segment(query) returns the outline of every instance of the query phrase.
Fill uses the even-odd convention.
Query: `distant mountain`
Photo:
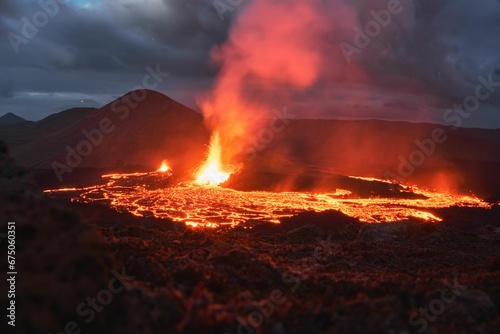
[[[262,173],[276,173],[292,177],[287,181],[292,185],[294,176],[336,174],[395,179],[404,182],[422,184],[431,187],[457,188],[491,194],[500,188],[500,154],[500,130],[455,128],[433,124],[381,121],[377,120],[355,121],[327,120],[292,120],[285,122],[270,122],[270,127],[254,134],[248,139],[248,155],[240,157],[246,169]],[[54,167],[68,171],[79,168],[110,168],[130,166],[158,167],[163,159],[167,159],[178,174],[187,175],[203,160],[210,135],[204,124],[202,115],[155,91],[133,91],[100,109],[74,109],[50,116],[38,122],[27,122],[11,125],[0,124],[0,140],[5,140],[11,148],[11,155],[21,164],[30,168],[53,169]]]
[[[53,114],[37,122],[37,127],[47,133],[54,132],[64,128],[90,115],[98,110],[97,108],[71,108],[73,109],[66,110],[59,113]]]
[[[98,109],[92,108],[75,108],[51,115],[37,122],[26,121],[18,123],[5,124],[0,122],[0,139],[6,142],[11,149],[24,144],[38,140],[44,136],[58,131],[78,121]]]
[[[173,167],[182,172],[197,165],[202,159],[210,136],[205,127],[202,115],[157,92],[149,91],[132,91],[100,109],[75,109],[51,116],[34,124],[30,129],[23,129],[24,133],[35,132],[34,136],[30,135],[32,139],[11,147],[11,154],[20,164],[32,168],[53,168],[54,166],[74,168],[106,168],[131,165],[158,167],[163,159],[167,159]],[[0,139],[4,136],[5,130],[0,129]],[[19,140],[11,136],[11,141],[21,142]]]
[[[28,122],[28,121],[19,116],[16,115],[12,113],[8,113],[0,117],[0,124],[17,124],[21,123]]]

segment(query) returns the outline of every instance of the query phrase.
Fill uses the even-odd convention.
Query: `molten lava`
[[[196,182],[176,184],[171,169],[166,161],[154,172],[108,174],[101,176],[108,181],[104,184],[81,188],[65,188],[44,191],[54,197],[69,198],[73,201],[88,203],[104,203],[119,211],[127,211],[137,216],[165,218],[184,223],[189,226],[217,227],[223,225],[233,226],[250,222],[266,222],[279,223],[282,218],[289,217],[308,211],[320,212],[330,210],[336,210],[365,222],[371,223],[416,220],[430,222],[439,222],[443,219],[434,214],[432,209],[452,207],[469,207],[491,209],[492,205],[474,197],[441,193],[413,187],[412,192],[421,197],[409,198],[387,198],[376,196],[365,198],[348,196],[352,193],[346,189],[338,189],[332,192],[318,193],[294,192],[278,192],[256,191],[245,192],[214,186],[223,183],[235,172],[234,168],[223,167],[220,140],[217,131],[212,137],[207,158],[196,176]],[[369,182],[373,181],[389,183],[378,179],[359,177],[351,177]]]
[[[195,182],[199,185],[207,185],[214,186],[223,183],[228,180],[232,172],[228,170],[223,167],[221,161],[222,153],[219,136],[218,132],[215,132],[211,139],[208,155],[206,160],[203,165],[199,166]]]
[[[146,173],[116,174],[102,175],[107,180],[107,184],[81,188],[73,188],[49,190],[44,191],[54,197],[69,198],[73,201],[87,203],[104,203],[119,211],[126,211],[138,216],[164,218],[194,226],[215,227],[223,225],[236,225],[259,221],[279,223],[282,218],[289,217],[308,211],[322,212],[328,210],[336,210],[367,223],[396,222],[414,219],[429,222],[439,222],[443,219],[435,215],[432,209],[451,207],[469,207],[490,209],[492,205],[475,197],[440,193],[413,187],[414,194],[422,194],[425,198],[415,199],[374,197],[366,198],[345,198],[350,192],[344,188],[330,193],[275,192],[257,191],[243,192],[225,188],[185,183],[176,185],[172,180],[172,173],[156,172]]]
[[[158,168],[157,172],[165,173],[170,171],[170,168],[167,161],[165,160],[164,160],[161,165],[159,169]]]

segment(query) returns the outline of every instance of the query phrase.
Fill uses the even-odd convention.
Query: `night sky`
[[[140,86],[149,69],[157,68],[170,74],[155,89],[199,111],[195,98],[202,92],[210,90],[218,75],[218,67],[210,58],[212,47],[224,44],[239,15],[252,0],[246,0],[234,8],[227,4],[221,20],[220,1],[217,13],[213,0],[68,0],[66,5],[59,5],[65,0],[54,1],[0,0],[0,114],[11,112],[30,120],[38,120],[52,113],[75,107],[99,107]],[[303,117],[355,119],[373,118],[443,123],[443,113],[473,94],[480,82],[479,76],[498,84],[490,96],[463,122],[464,126],[500,128],[500,1],[494,0],[436,0],[402,1],[404,12],[395,16],[388,27],[383,28],[359,54],[353,54],[350,63],[338,57],[331,57],[336,66],[363,72],[363,79],[334,75],[326,64],[324,74],[314,85],[290,98],[290,94],[273,94],[275,100],[270,102],[270,107],[288,106]],[[341,42],[354,45],[355,27],[362,27],[373,18],[371,11],[386,8],[388,0],[318,0],[316,5],[332,12],[332,23],[343,13],[336,13],[335,3],[341,3],[355,11],[357,20],[349,31],[337,31],[333,23],[331,32],[322,37],[331,49],[324,52],[339,55]],[[23,34],[27,21],[33,23],[36,18],[40,19],[38,31],[27,38]],[[58,3],[57,8],[45,23],[41,3]],[[280,25],[281,17],[275,17],[276,25]],[[249,96],[253,87],[249,84]]]

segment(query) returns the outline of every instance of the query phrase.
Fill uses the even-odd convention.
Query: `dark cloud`
[[[37,2],[26,2],[10,0],[0,0],[0,34],[5,37],[0,40],[0,113],[15,110],[22,114],[32,116],[39,112],[39,118],[53,112],[55,108],[71,104],[71,96],[75,96],[74,103],[80,103],[78,95],[69,93],[92,94],[104,94],[111,98],[116,97],[140,85],[147,72],[146,68],[160,66],[161,70],[171,73],[176,82],[168,80],[156,89],[175,97],[181,97],[182,102],[193,106],[196,89],[207,89],[207,81],[214,77],[215,70],[208,60],[211,46],[224,40],[228,30],[228,23],[221,22],[208,1],[193,1],[187,4],[183,1],[151,1],[146,3],[137,0],[136,5],[130,5],[134,1],[104,1],[94,10],[70,6],[61,6],[59,13],[49,20],[48,24],[40,28],[38,34],[26,44],[19,44],[20,52],[16,55],[6,35],[11,32],[21,35],[23,25],[21,18],[26,17],[31,21],[33,15],[41,10]],[[37,95],[35,104],[48,109],[31,111],[34,102],[33,92],[44,94]],[[2,97],[11,97],[17,93],[17,98],[7,102]],[[184,78],[191,78],[192,84],[187,85]],[[39,103],[45,96],[47,103]],[[57,95],[45,95],[51,93],[66,93]],[[179,89],[189,90],[189,94]],[[54,108],[47,108],[52,103]],[[26,108],[22,107],[24,99]],[[12,87],[19,88],[15,92]]]
[[[6,65],[23,66],[34,66],[52,69],[71,70],[123,71],[123,65],[140,72],[148,65],[161,63],[171,68],[172,72],[181,75],[206,75],[212,73],[206,60],[213,41],[222,40],[225,32],[224,25],[211,13],[205,13],[212,17],[213,28],[203,26],[201,18],[194,15],[195,9],[188,6],[166,10],[167,17],[155,15],[155,11],[139,11],[138,15],[134,16],[134,8],[116,8],[120,2],[113,2],[114,5],[108,5],[115,11],[105,14],[98,12],[88,12],[66,7],[45,26],[40,31],[38,35],[26,45],[20,44],[20,54],[5,52],[2,56],[2,63]],[[17,24],[13,29],[21,29],[23,24]],[[1,46],[9,51],[7,43]],[[139,3],[143,9],[147,4]],[[170,21],[169,16],[176,19]]]
[[[10,98],[14,96],[14,90],[12,84],[8,83],[4,83],[0,84],[0,98]]]
[[[20,5],[19,2],[8,0],[0,0],[0,13],[2,13],[2,17],[14,17],[18,16],[23,13]]]
[[[473,2],[465,0],[428,0],[412,1],[402,1],[406,11],[411,8],[412,17],[404,16],[404,12],[395,17],[395,30],[388,26],[366,52],[362,53],[360,63],[370,71],[372,79],[379,83],[401,87],[401,77],[407,77],[407,81],[415,79],[431,92],[440,95],[445,95],[454,100],[471,94],[471,88],[476,87],[478,75],[489,75],[500,65],[500,44],[497,39],[500,32],[500,3],[491,1]],[[366,1],[372,5],[361,6],[360,19],[362,25],[374,18],[368,12],[382,8],[387,2],[377,8],[376,1]]]
[[[28,44],[19,46],[20,52],[16,55],[7,37],[8,32],[18,33],[22,27],[21,17],[31,18],[40,8],[38,1],[0,0],[0,113],[13,110],[36,119],[83,99],[96,104],[124,93],[140,84],[146,72],[146,67],[159,65],[172,75],[157,89],[193,107],[196,93],[209,88],[218,71],[210,61],[210,50],[227,39],[231,20],[220,21],[211,0],[151,0],[146,2],[137,0],[118,0],[72,1],[48,22]],[[371,84],[379,88],[375,105],[412,106],[419,95],[434,108],[461,100],[473,92],[479,75],[486,76],[500,68],[500,44],[498,38],[500,31],[500,1],[438,0],[402,1],[409,10],[394,18],[391,24],[354,61],[368,73]],[[373,19],[370,11],[386,8],[386,0],[345,0],[357,10],[360,26]],[[326,80],[310,96],[326,98],[331,83]],[[344,85],[355,91],[349,94],[364,99],[362,85]],[[500,98],[498,93],[488,101],[488,110],[494,110],[500,103]],[[332,40],[331,52],[339,52],[338,36]],[[495,117],[492,111],[488,111],[488,126]],[[86,8],[78,3],[89,3],[96,7]],[[323,105],[330,106],[336,102],[325,101]],[[500,115],[494,123],[500,128]],[[237,17],[237,11],[225,15]],[[335,110],[325,111],[335,117]],[[416,94],[415,98],[408,98],[409,94]],[[399,95],[391,100],[390,94]],[[36,105],[44,107],[31,110]],[[336,10],[331,4],[328,10]]]

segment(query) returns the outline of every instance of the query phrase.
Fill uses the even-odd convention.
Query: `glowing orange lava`
[[[158,172],[165,173],[170,171],[170,168],[167,161],[165,160],[164,160],[161,165],[161,167],[156,171]]]
[[[215,132],[211,139],[209,148],[209,152],[206,161],[198,169],[195,182],[199,185],[208,185],[213,186],[218,185],[227,181],[232,173],[231,171],[225,169],[222,165],[221,161],[222,151],[218,132]]]
[[[416,198],[350,197],[351,193],[348,189],[338,189],[333,192],[318,193],[294,192],[241,191],[208,185],[217,185],[227,180],[234,171],[227,171],[222,168],[219,136],[216,132],[211,141],[209,152],[206,162],[201,166],[195,183],[187,183],[175,184],[168,162],[164,161],[159,169],[153,172],[108,174],[101,176],[108,181],[104,184],[80,188],[68,188],[44,190],[52,196],[66,198],[71,195],[71,201],[87,203],[104,203],[119,211],[127,211],[137,216],[167,218],[194,227],[215,227],[223,225],[233,226],[251,221],[279,223],[282,218],[289,217],[308,211],[320,212],[330,210],[336,210],[367,223],[392,222],[415,220],[430,222],[441,222],[442,218],[437,216],[434,209],[452,207],[469,207],[491,209],[492,205],[472,196],[442,193],[413,186],[412,190],[414,194],[423,196]],[[369,181],[388,182],[372,178],[350,177]]]
[[[343,198],[350,191],[340,189],[331,193],[273,192],[259,191],[245,192],[219,187],[209,187],[186,183],[177,185],[148,188],[146,182],[156,182],[171,178],[170,174],[153,172],[151,173],[111,174],[102,176],[109,181],[105,184],[83,188],[75,188],[48,190],[44,191],[53,196],[71,197],[73,201],[88,203],[104,203],[120,211],[127,211],[137,216],[167,218],[194,227],[215,227],[223,225],[233,225],[244,224],[249,221],[263,221],[279,223],[282,218],[289,217],[308,211],[322,212],[328,210],[336,210],[367,223],[396,222],[414,219],[429,222],[441,222],[442,218],[433,213],[434,209],[450,207],[470,207],[490,209],[491,205],[475,197],[440,193],[414,187],[414,193],[426,196],[421,199],[387,198]]]

